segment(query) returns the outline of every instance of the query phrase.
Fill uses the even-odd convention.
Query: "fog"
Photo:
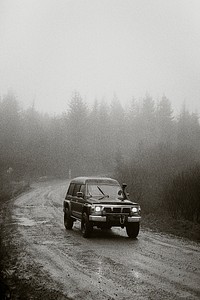
[[[145,210],[162,209],[163,199],[175,193],[177,199],[171,198],[172,212],[185,218],[199,220],[198,208],[199,195],[197,182],[200,174],[200,125],[199,121],[200,97],[200,40],[199,1],[82,1],[24,0],[14,1],[8,0],[0,2],[0,138],[0,188],[4,196],[5,186],[17,180],[31,181],[43,177],[62,177],[86,175],[107,175],[129,183],[131,195],[140,200]],[[188,192],[180,212],[179,198],[185,199],[181,189],[174,185],[174,181],[181,187],[187,183]],[[193,203],[190,216],[185,216],[185,209],[189,203]]]
[[[150,94],[156,102],[160,100],[164,94],[170,100],[174,109],[178,112],[184,101],[188,108],[194,111],[200,109],[200,34],[200,20],[199,16],[200,4],[198,0],[155,1],[149,0],[134,1],[104,0],[100,1],[92,0],[79,1],[51,0],[0,0],[0,93],[3,98],[9,89],[13,90],[23,108],[29,108],[34,101],[36,109],[41,112],[60,113],[66,110],[74,90],[79,91],[86,103],[91,106],[95,100],[111,103],[114,93],[118,97],[124,107],[130,104],[132,96],[141,102],[146,93]]]
[[[44,299],[64,297],[81,298],[102,295],[102,299],[127,295],[131,293],[143,297],[167,298],[194,296],[198,294],[197,285],[198,268],[190,263],[194,244],[166,236],[162,232],[200,241],[200,37],[200,0],[0,0],[0,299],[7,299],[11,289],[13,299]],[[84,243],[75,241],[79,239],[77,228],[65,235],[61,226],[61,212],[64,211],[64,220],[73,223],[75,216],[71,204],[63,210],[62,205],[69,180],[78,176],[95,176],[115,178],[121,184],[126,183],[130,200],[134,202],[129,214],[122,210],[120,214],[111,209],[113,219],[106,218],[105,225],[120,221],[120,226],[135,230],[139,228],[138,218],[133,211],[136,201],[142,208],[142,233],[138,240],[128,242],[120,229],[115,232],[103,230],[89,245],[98,243],[99,254],[105,252],[101,258],[94,248],[81,254]],[[114,248],[118,243],[120,253],[128,253],[121,245],[125,243],[134,255],[135,265],[115,263],[116,254],[109,258],[103,248],[108,242]],[[72,283],[82,278],[71,271],[80,269],[80,261],[85,269],[90,259],[83,259],[87,253],[92,254],[94,270],[100,261],[100,268],[106,261],[106,269],[91,273],[88,278],[84,270],[84,280],[77,290]],[[92,211],[92,199],[85,196],[75,205],[82,209],[82,226],[86,230],[96,224],[84,213]],[[70,290],[62,281],[58,281],[57,267],[62,274],[60,254],[65,254],[66,261],[70,259],[70,269],[64,273],[68,279]],[[43,248],[52,246],[46,259],[52,258],[53,267],[47,269]],[[33,231],[19,220],[34,219]],[[100,204],[97,199],[95,205],[104,206],[106,201],[115,207],[115,201],[107,199]],[[39,264],[29,257],[36,257],[30,249],[34,249],[36,255],[41,252]],[[139,288],[126,289],[131,281],[141,284]],[[177,245],[185,246],[180,259]],[[131,216],[136,216],[137,223],[128,223]],[[155,260],[161,267],[155,272]],[[119,285],[123,272],[127,275]],[[75,190],[81,190],[82,186],[77,184]],[[158,250],[151,246],[155,240]],[[184,257],[185,268],[180,268]],[[49,283],[45,285],[45,272]],[[112,273],[106,274],[109,265]],[[170,260],[175,253],[177,260]],[[149,245],[145,253],[143,245]],[[139,250],[139,263],[137,256],[137,246]],[[73,264],[79,256],[78,265]],[[171,265],[162,270],[169,261]],[[123,207],[128,203],[122,199]],[[21,242],[21,236],[28,237]],[[96,275],[96,282],[90,277]],[[156,283],[160,272],[160,282]],[[189,279],[186,285],[186,272]],[[23,198],[16,198],[23,193]],[[72,248],[74,255],[69,254]],[[167,283],[162,285],[163,278]]]

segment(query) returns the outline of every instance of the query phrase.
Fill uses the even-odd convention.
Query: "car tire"
[[[65,228],[69,230],[72,229],[73,225],[73,219],[71,218],[69,208],[65,208],[64,219],[64,224]]]
[[[82,215],[81,225],[81,229],[82,235],[84,238],[89,238],[92,232],[93,228],[92,224],[89,221],[88,215],[84,212]]]
[[[138,235],[140,227],[140,223],[138,222],[136,223],[134,223],[126,225],[126,229],[127,235],[131,238],[136,238]]]

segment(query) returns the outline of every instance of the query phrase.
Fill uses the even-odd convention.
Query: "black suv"
[[[71,180],[63,205],[64,217],[64,224],[66,229],[72,229],[74,221],[79,220],[81,223],[81,229],[83,237],[87,238],[90,236],[94,226],[103,229],[109,229],[113,226],[119,226],[122,228],[126,227],[127,235],[132,238],[136,238],[139,232],[141,215],[140,217],[140,206],[136,203],[129,200],[126,190],[126,184],[121,185],[115,180],[110,178],[82,177],[78,177]]]

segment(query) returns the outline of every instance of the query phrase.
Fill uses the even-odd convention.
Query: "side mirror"
[[[77,197],[82,198],[83,198],[83,192],[77,192]]]

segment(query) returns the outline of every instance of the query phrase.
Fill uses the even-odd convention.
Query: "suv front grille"
[[[107,213],[112,213],[111,207],[104,207],[104,211]]]
[[[107,214],[119,214],[123,213],[128,214],[130,213],[130,208],[126,207],[104,207],[103,211]]]
[[[114,207],[113,209],[113,213],[121,213],[121,208],[119,207]]]
[[[130,208],[123,208],[122,211],[124,213],[130,213]]]

